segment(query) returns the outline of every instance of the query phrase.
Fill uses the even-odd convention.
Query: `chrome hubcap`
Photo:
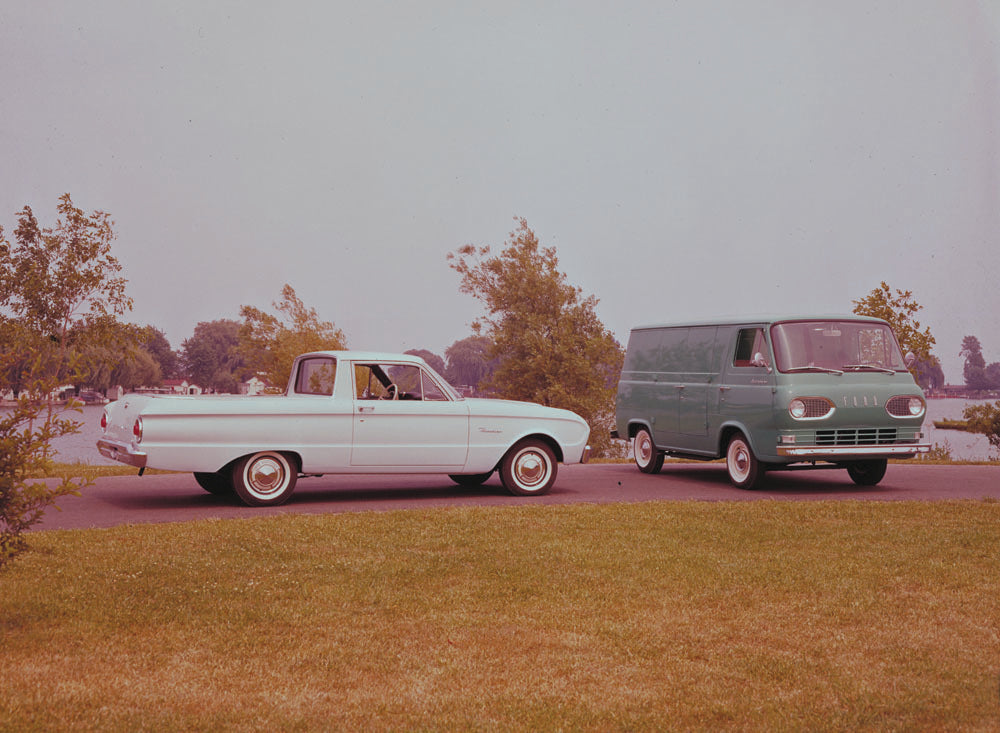
[[[651,442],[646,434],[642,433],[637,440],[635,451],[641,465],[645,465],[649,463],[652,457],[652,453]]]
[[[526,487],[532,487],[544,482],[547,474],[547,463],[540,454],[530,452],[518,457],[515,466],[515,475],[519,483]]]
[[[738,442],[731,447],[728,458],[730,469],[734,476],[740,479],[744,478],[748,474],[750,462],[746,447]]]
[[[267,457],[257,461],[249,468],[249,482],[254,491],[264,494],[273,493],[283,482],[284,473],[281,465],[275,459]]]

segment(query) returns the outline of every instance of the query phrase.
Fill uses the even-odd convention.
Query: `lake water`
[[[969,400],[948,398],[928,400],[928,415],[924,423],[924,430],[931,444],[947,448],[954,460],[977,460],[998,459],[997,452],[983,435],[951,430],[940,430],[933,427],[933,420],[961,419],[964,408],[973,404],[983,404],[989,400]],[[82,422],[81,433],[56,439],[53,445],[57,453],[57,460],[64,462],[79,462],[95,464],[114,464],[114,462],[101,456],[96,449],[96,442],[101,434],[100,422],[103,411],[101,406],[82,407],[82,414],[73,411],[68,415]]]

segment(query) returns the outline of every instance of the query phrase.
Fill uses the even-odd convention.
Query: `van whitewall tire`
[[[235,494],[248,506],[276,506],[286,502],[294,490],[298,473],[297,468],[289,457],[281,453],[267,451],[246,456],[235,462],[232,471],[232,481]]]
[[[758,487],[764,474],[764,467],[755,456],[749,443],[743,435],[738,433],[731,438],[727,448],[726,459],[727,469],[731,483],[735,486],[742,489],[751,490]]]
[[[633,439],[633,453],[636,465],[642,473],[655,474],[661,470],[664,459],[664,453],[657,450],[650,434],[646,428],[640,428]]]

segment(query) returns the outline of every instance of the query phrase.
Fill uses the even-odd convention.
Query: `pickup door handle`
[[[372,406],[359,406],[358,411],[360,414],[373,413],[375,408]]]
[[[720,386],[719,389],[721,392],[725,392],[729,391],[733,388],[729,386]]]

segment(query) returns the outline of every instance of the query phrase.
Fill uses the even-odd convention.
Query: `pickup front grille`
[[[891,444],[897,442],[897,430],[893,428],[863,428],[861,429],[842,429],[820,430],[816,432],[816,444],[822,446],[882,445]]]

